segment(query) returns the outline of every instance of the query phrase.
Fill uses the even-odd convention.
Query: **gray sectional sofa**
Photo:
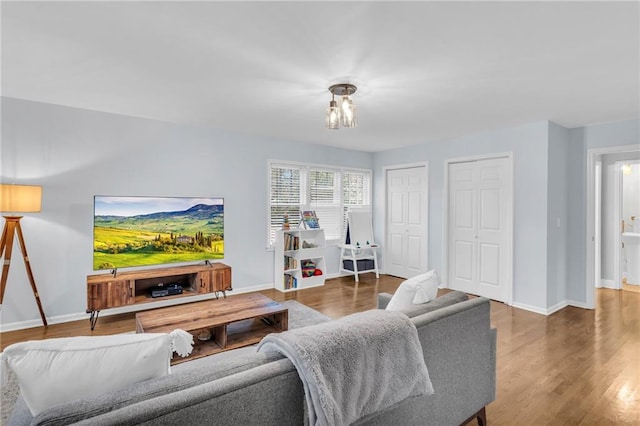
[[[100,425],[204,425],[304,425],[304,392],[302,383],[291,361],[279,354],[256,352],[255,347],[247,347],[173,366],[171,375],[128,386],[118,391],[53,407],[33,418],[23,402],[19,398],[8,424],[57,425],[69,424]],[[416,326],[435,393],[429,396],[409,398],[384,411],[359,420],[356,425],[458,425],[479,416],[479,423],[484,425],[484,407],[495,399],[496,379],[496,330],[490,327],[490,302],[484,298],[468,299],[463,293],[451,292],[433,301],[406,312]],[[379,308],[384,308],[392,295],[379,294]]]

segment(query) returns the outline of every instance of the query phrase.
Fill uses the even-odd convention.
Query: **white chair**
[[[377,278],[379,278],[377,255],[377,250],[380,246],[374,242],[371,212],[365,211],[349,211],[347,215],[347,222],[344,243],[340,245],[341,249],[340,271],[354,275],[356,284],[359,280],[359,274],[369,272],[375,272]]]

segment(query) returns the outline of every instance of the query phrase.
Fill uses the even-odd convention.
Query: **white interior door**
[[[448,246],[449,252],[449,269],[448,273],[449,283],[449,288],[477,295],[477,242],[476,238],[477,218],[477,194],[475,178],[475,162],[451,164],[449,168],[449,242]]]
[[[387,170],[386,180],[387,188],[387,236],[385,246],[385,273],[407,279],[427,271],[427,166],[400,169],[393,169]]]
[[[510,266],[511,216],[512,206],[510,158],[499,158],[449,164],[449,214],[448,275],[450,288],[504,302],[508,301],[510,286]]]

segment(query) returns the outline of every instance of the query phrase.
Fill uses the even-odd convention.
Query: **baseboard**
[[[546,309],[534,306],[521,303],[517,302],[513,302],[511,306],[516,308],[525,310],[539,314],[544,315],[549,315]]]
[[[579,308],[593,310],[594,308],[595,307],[591,307],[584,302],[581,302],[569,300],[568,302],[567,300],[568,305],[571,306]]]
[[[569,304],[567,300],[560,302],[546,309],[547,313],[546,315],[550,315],[562,309],[570,305]]]
[[[0,333],[31,328],[43,326],[42,319],[34,319],[30,320],[5,324],[0,325]],[[70,314],[63,317],[69,317],[69,319],[62,321],[55,321],[53,317],[47,317],[47,321],[49,325],[65,322],[73,321],[86,318],[86,313],[83,318],[78,317],[81,314]],[[0,321],[1,323],[1,316]]]
[[[619,289],[619,286],[616,286],[615,282],[614,280],[602,279],[600,281],[601,288],[605,288],[617,290]]]
[[[208,293],[206,294],[190,296],[189,298],[181,298],[166,300],[162,300],[129,306],[109,309],[104,311],[100,311],[99,318],[119,314],[159,308],[181,304],[187,302],[193,302],[214,299],[215,293]],[[30,320],[17,322],[0,325],[0,333],[5,332],[31,328],[42,326],[41,318]],[[81,320],[85,320],[89,321],[89,314],[83,312],[79,313],[47,317],[47,321],[49,325],[57,324]],[[233,290],[229,295],[241,294],[246,293],[270,289],[274,287],[273,283],[267,283]]]
[[[511,306],[513,307],[544,315],[548,316],[565,308],[569,306],[585,309],[594,309],[588,306],[585,302],[581,302],[570,300],[565,300],[545,309],[525,304],[519,303],[515,303]]]
[[[569,305],[567,301],[562,301],[550,307],[546,308],[542,308],[535,306],[525,304],[516,302],[513,303],[512,306],[513,307],[525,310],[539,314],[547,316],[552,314],[568,306]]]

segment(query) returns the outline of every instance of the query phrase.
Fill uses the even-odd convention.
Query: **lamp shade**
[[[0,212],[7,212],[18,213],[41,212],[42,186],[4,184],[0,184]]]

